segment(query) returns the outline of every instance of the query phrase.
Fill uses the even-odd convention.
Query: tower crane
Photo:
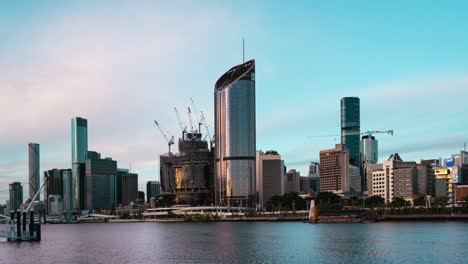
[[[205,127],[206,132],[209,139],[211,143],[214,141],[212,137],[211,136],[211,135],[208,124],[205,117],[203,113],[203,111],[201,111],[201,121]]]
[[[167,136],[167,132],[165,132],[165,131],[159,124],[155,119],[154,122],[158,128],[165,139],[168,145],[169,150],[169,154],[171,154],[171,145],[175,144],[174,143],[174,139],[173,135],[169,140],[168,134]]]
[[[358,132],[346,133],[346,136],[355,135],[360,135],[364,136],[369,135],[381,133],[389,134],[393,136],[394,134],[394,130],[390,130],[384,131],[375,130],[373,131],[367,131],[360,133],[362,132]],[[308,136],[311,137],[337,137],[342,135],[319,135],[317,136]]]
[[[176,114],[179,124],[180,128],[182,132],[182,137],[183,139],[186,132],[187,132],[187,128],[185,124],[183,123],[181,119],[178,111],[177,108],[174,108],[174,110]]]
[[[201,133],[201,126],[203,121],[200,119],[199,118],[197,109],[194,102],[193,98],[191,98],[191,101],[193,109],[195,113],[196,120],[198,124],[198,132]]]
[[[192,119],[191,111],[190,107],[188,107],[188,111],[187,113],[189,120],[190,124],[191,132],[194,132],[193,122]]]

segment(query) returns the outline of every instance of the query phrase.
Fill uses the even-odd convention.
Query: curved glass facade
[[[255,200],[255,186],[256,164],[255,158],[256,144],[255,89],[255,61],[251,60],[243,64],[233,67],[218,80],[215,86],[215,161],[216,195],[215,199],[217,204],[248,205],[252,205]]]

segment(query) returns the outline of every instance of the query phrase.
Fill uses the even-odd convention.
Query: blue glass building
[[[76,117],[71,120],[72,163],[72,209],[81,209],[85,208],[85,165],[87,158],[88,148],[87,125],[87,120],[80,117]]]
[[[253,206],[256,201],[255,195],[256,191],[256,132],[255,89],[255,61],[251,60],[234,67],[229,70],[219,78],[215,85],[215,161],[215,196],[216,204],[238,206]]]

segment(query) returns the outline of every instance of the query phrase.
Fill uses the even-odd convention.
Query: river
[[[167,263],[347,263],[468,263],[468,223],[460,222],[387,222],[367,224],[310,224],[295,222],[222,222],[218,223],[118,223],[54,225],[42,225],[42,242],[28,242],[16,243],[0,242],[0,263]]]

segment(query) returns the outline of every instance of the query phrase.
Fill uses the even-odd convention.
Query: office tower
[[[65,188],[67,188],[67,184],[65,184],[65,181],[68,181],[68,186],[69,190],[71,188],[71,184],[70,180],[71,176],[71,169],[53,169],[51,170],[44,171],[44,182],[45,180],[44,188],[44,201],[46,212],[48,212],[49,196],[54,195],[60,195],[65,203],[64,197],[68,197],[70,201],[70,195],[71,195],[70,191]],[[70,210],[74,208],[70,208],[65,210]],[[63,192],[67,190],[69,192]]]
[[[72,161],[72,192],[73,196],[72,205],[73,209],[83,209],[85,206],[85,165],[87,158],[88,147],[87,124],[87,120],[80,117],[76,117],[71,120]]]
[[[122,204],[122,176],[129,173],[129,169],[118,168],[116,172],[116,190],[117,204],[120,205]]]
[[[9,199],[10,207],[9,205],[10,210],[14,211],[16,212],[20,207],[20,206],[23,202],[23,187],[20,182],[14,182],[10,184],[9,185]]]
[[[148,181],[147,184],[147,202],[149,203],[151,198],[157,198],[160,193],[160,185],[158,181]]]
[[[411,161],[407,162],[403,161],[399,155],[396,153],[390,156],[388,160],[384,161],[383,164],[374,164],[368,168],[368,186],[369,196],[378,195],[385,199],[385,203],[389,203],[393,201],[393,199],[397,197],[402,198],[408,201],[412,200],[412,196],[417,193],[417,169],[416,162]]]
[[[370,164],[377,164],[378,162],[378,140],[376,140],[374,136],[368,135],[363,135],[360,144],[361,161]]]
[[[416,164],[417,168],[417,189],[418,189],[417,193],[421,195],[428,195],[433,196],[435,192],[435,180],[434,167],[429,164],[420,163],[422,164]]]
[[[72,206],[72,201],[73,197],[72,192],[72,174],[71,170],[63,170],[62,175],[62,188],[63,198],[63,209],[67,211],[73,209]]]
[[[131,204],[129,203],[138,199],[138,174],[132,173],[129,173],[122,175],[122,204],[125,205]],[[144,196],[143,199],[144,201]]]
[[[140,203],[144,203],[145,199],[145,193],[142,191],[138,191],[137,194],[137,201]]]
[[[345,97],[341,99],[341,144],[344,144],[349,151],[349,163],[355,166],[360,167],[360,99],[357,97]]]
[[[309,166],[309,170],[308,177],[310,178],[311,190],[312,192],[316,194],[319,192],[320,192],[320,172],[319,168],[320,164],[318,162],[314,162],[312,161]]]
[[[349,150],[342,144],[336,144],[335,148],[333,149],[324,150],[320,151],[320,191],[323,192],[345,193],[349,192],[349,176],[348,172],[349,168]]]
[[[311,183],[311,178],[305,176],[301,176],[300,179],[300,193],[307,194],[312,192]]]
[[[284,162],[278,152],[270,150],[264,153],[261,151],[257,151],[256,156],[257,166],[256,164],[257,169],[256,186],[258,195],[259,203],[263,207],[270,200],[272,196],[280,196],[284,194],[284,177]]]
[[[295,170],[296,169],[291,169],[286,173],[285,182],[285,193],[295,192],[299,193],[300,191],[300,181],[301,175],[300,177],[300,172]]]
[[[215,84],[215,156],[215,177],[216,203],[222,205],[231,205],[235,206],[242,205],[253,206],[255,201],[256,183],[256,164],[255,159],[256,153],[256,122],[255,99],[255,60],[250,61],[233,67],[220,77]]]
[[[28,146],[28,151],[29,179],[29,197],[31,201],[32,203],[33,201],[32,200],[34,196],[38,191],[40,187],[40,148],[39,144],[35,143],[29,143]],[[36,198],[37,201],[41,200],[40,199],[39,194]]]
[[[362,186],[360,170],[359,167],[351,165],[349,165],[348,173],[349,181],[349,191],[354,194],[361,193],[361,186]]]
[[[100,159],[100,154],[90,159],[86,160],[85,167],[86,189],[86,208],[95,210],[104,209],[111,209],[117,206],[116,189],[116,180],[117,162],[109,158]]]

